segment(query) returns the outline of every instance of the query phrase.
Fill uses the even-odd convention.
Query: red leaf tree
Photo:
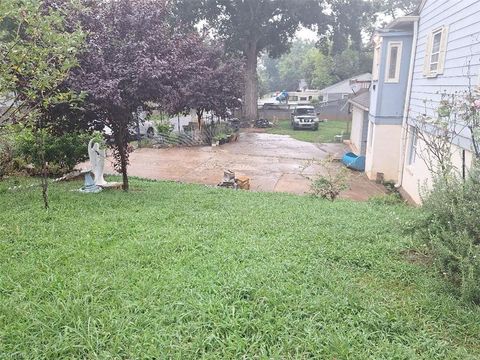
[[[201,56],[202,40],[195,32],[185,33],[180,26],[172,27],[172,18],[164,1],[152,0],[114,0],[106,2],[94,2],[80,15],[80,21],[87,34],[86,49],[80,58],[80,65],[70,79],[70,85],[77,90],[86,93],[85,106],[88,111],[95,113],[96,121],[111,128],[114,140],[114,151],[118,167],[122,174],[124,191],[129,189],[127,172],[128,158],[128,129],[134,122],[134,114],[139,107],[151,102],[159,104],[165,111],[172,112],[184,106],[184,88],[197,73],[197,63],[204,62]]]

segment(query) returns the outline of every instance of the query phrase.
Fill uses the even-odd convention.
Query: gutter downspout
[[[409,75],[406,94],[402,126],[402,130],[400,148],[400,159],[398,169],[398,175],[397,184],[395,184],[395,188],[400,188],[403,183],[403,177],[405,165],[406,146],[408,135],[408,121],[411,95],[413,79],[415,64],[416,53],[418,40],[418,36],[419,20],[414,21],[414,28],[412,46],[411,57],[410,62]]]

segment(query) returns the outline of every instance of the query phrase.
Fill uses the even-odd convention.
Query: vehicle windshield
[[[315,113],[314,109],[306,108],[300,108],[295,110],[295,115],[299,116],[304,115],[315,115]]]

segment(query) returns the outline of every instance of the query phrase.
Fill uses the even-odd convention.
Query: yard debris
[[[250,190],[250,178],[245,176],[240,176],[236,178],[236,183],[240,189],[245,190]]]
[[[72,172],[68,173],[61,177],[53,180],[55,182],[68,181],[72,180],[76,180],[83,176],[83,174],[81,170],[73,170]]]
[[[224,187],[236,189],[249,190],[250,188],[250,180],[247,176],[242,176],[236,177],[234,172],[230,170],[224,170],[224,176],[222,182],[217,185],[219,187]]]

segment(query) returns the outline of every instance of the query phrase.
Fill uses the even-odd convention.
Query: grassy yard
[[[290,120],[282,120],[278,122],[278,126],[267,130],[268,133],[283,135],[289,135],[293,138],[302,141],[317,143],[329,143],[334,142],[335,135],[347,132],[347,120],[333,120],[326,122],[319,123],[319,131],[305,130],[293,130],[291,126]]]
[[[0,359],[156,359],[240,358],[399,359],[480,359],[480,309],[461,302],[451,294],[439,275],[422,261],[407,261],[405,251],[414,247],[410,238],[401,234],[401,224],[416,214],[412,208],[343,201],[333,203],[287,194],[253,193],[208,188],[203,186],[133,180],[131,192],[108,191],[93,196],[72,192],[80,183],[52,185],[50,211],[42,210],[39,189],[30,188],[15,192],[4,190],[8,184],[0,183]]]

